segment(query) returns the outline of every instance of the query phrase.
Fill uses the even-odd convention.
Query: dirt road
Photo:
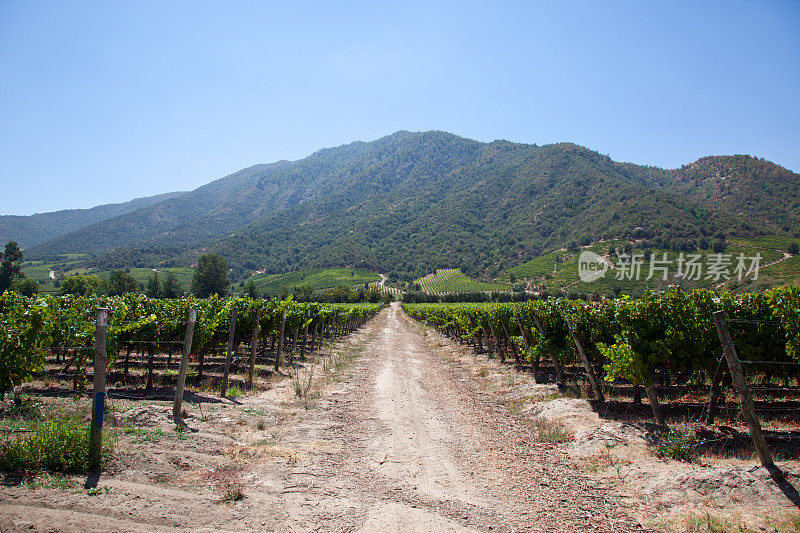
[[[481,386],[474,369],[449,356],[458,350],[410,320],[395,303],[337,349],[352,361],[339,380],[330,379],[343,369],[329,368],[319,386],[324,390],[307,411],[299,403],[287,378],[270,391],[245,398],[241,407],[213,403],[190,410],[189,426],[196,430],[192,439],[122,446],[120,459],[100,484],[105,493],[89,495],[83,490],[3,488],[0,494],[0,530],[160,530],[183,529],[223,531],[265,530],[290,531],[428,532],[433,531],[637,531],[637,524],[608,488],[580,473],[555,446],[537,441],[535,429]],[[167,431],[169,403],[131,407],[139,422]],[[225,502],[226,489],[235,485],[246,496],[241,501]]]

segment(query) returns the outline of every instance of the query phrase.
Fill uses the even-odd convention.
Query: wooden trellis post
[[[752,394],[744,379],[743,371],[724,316],[724,311],[720,310],[713,313],[717,330],[730,371],[733,385],[739,394],[740,404],[743,416],[749,427],[754,445],[758,453],[761,463],[764,467],[771,468],[775,467],[771,454],[766,444],[758,418],[755,412]]]
[[[220,395],[221,397],[225,397],[228,388],[229,380],[229,373],[234,345],[235,329],[237,313],[235,306],[232,310],[230,322],[229,337],[227,345],[226,357],[225,362],[223,378]]]
[[[196,320],[196,309],[190,309],[188,318],[187,325],[180,364],[173,408],[173,417],[177,419],[181,418],[181,409],[186,377],[191,350],[193,336],[193,332]]]
[[[596,376],[586,353],[575,332],[571,321],[569,317],[565,317],[566,322],[571,336],[585,368],[594,392],[596,397],[601,403],[605,403],[605,399]]]
[[[274,364],[274,371],[278,372],[281,364],[282,354],[284,342],[284,338],[286,318],[286,313],[285,309],[282,313],[276,352]]]
[[[106,391],[107,343],[107,325],[108,309],[99,307],[96,311],[96,322],[94,368],[94,393],[90,434],[89,452],[90,460],[90,468],[95,472],[100,470],[102,453],[102,427],[104,412]]]
[[[260,309],[256,314],[256,318],[251,340],[251,350],[249,363],[248,382],[248,387],[252,389],[254,380],[256,355],[257,351],[260,320]]]

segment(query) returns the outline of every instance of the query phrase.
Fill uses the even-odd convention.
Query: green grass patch
[[[187,440],[192,436],[188,433],[180,426],[177,425],[173,433],[169,433],[156,429],[133,427],[124,428],[124,434],[133,436],[133,442],[137,444],[146,443],[156,443],[163,439],[182,440]]]

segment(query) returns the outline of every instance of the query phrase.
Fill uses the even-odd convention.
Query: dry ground
[[[332,347],[298,377],[275,381],[269,391],[248,395],[234,402],[200,394],[201,403],[186,403],[188,429],[178,434],[170,417],[171,402],[113,400],[117,419],[115,454],[94,490],[84,490],[82,478],[69,488],[62,480],[42,478],[32,483],[8,481],[0,490],[0,531],[251,531],[635,531],[657,527],[657,517],[670,511],[642,491],[657,493],[662,487],[648,487],[644,481],[655,478],[621,473],[619,455],[599,467],[596,453],[580,443],[608,444],[597,434],[625,440],[612,453],[636,449],[636,435],[591,419],[594,414],[587,406],[568,402],[567,429],[577,435],[573,443],[555,444],[541,441],[535,422],[555,413],[543,408],[563,402],[549,386],[533,384],[530,377],[471,353],[410,320],[395,303],[350,338]],[[309,373],[314,381],[305,400],[302,393]],[[581,431],[595,431],[595,438],[583,438]]]

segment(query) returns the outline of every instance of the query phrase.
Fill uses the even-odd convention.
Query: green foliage
[[[22,268],[23,255],[16,242],[10,240],[5,246],[4,252],[0,252],[0,293],[1,293],[11,288],[12,284],[15,280],[25,278],[21,270]]]
[[[657,369],[666,369],[673,375],[691,375],[700,371],[710,380],[717,369],[720,346],[712,313],[721,309],[731,321],[731,333],[741,358],[750,361],[749,370],[758,372],[770,367],[772,373],[792,372],[792,366],[767,366],[768,362],[790,363],[800,361],[800,287],[785,287],[760,293],[720,294],[707,290],[684,291],[676,288],[663,292],[651,292],[637,300],[626,298],[590,302],[556,298],[521,303],[471,304],[404,304],[403,308],[415,319],[424,321],[459,337],[481,339],[489,335],[522,348],[526,338],[530,346],[527,357],[532,361],[551,356],[564,361],[574,360],[576,355],[572,335],[579,339],[591,361],[602,364],[605,374],[600,376],[609,382],[620,379],[639,385],[649,386]],[[567,319],[572,322],[573,332],[569,331]]]
[[[0,392],[10,390],[30,378],[32,374],[43,367],[47,348],[50,346],[53,325],[49,318],[51,314],[51,309],[45,300],[39,297],[29,299],[14,292],[6,292],[0,296]]]
[[[39,285],[34,279],[19,279],[14,281],[11,286],[11,290],[23,295],[24,296],[32,296],[39,293]]]
[[[192,280],[192,292],[200,298],[204,298],[213,294],[224,297],[227,293],[228,287],[228,266],[224,259],[215,254],[207,254],[200,257],[199,261]]]

